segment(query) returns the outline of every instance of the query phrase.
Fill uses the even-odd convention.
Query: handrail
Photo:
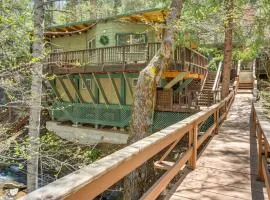
[[[187,162],[192,169],[196,169],[197,153],[198,149],[208,137],[218,132],[218,128],[222,122],[226,119],[226,116],[233,102],[237,88],[235,88],[224,100],[171,126],[153,134],[95,162],[66,176],[55,181],[21,198],[21,200],[46,199],[78,199],[82,200],[87,199],[93,199],[107,189],[127,175],[141,165],[154,156],[158,154],[164,149],[170,146],[170,147],[160,159],[155,164],[156,167],[164,165],[163,163],[167,156],[181,139],[187,134],[189,135],[189,144],[188,148],[179,159],[168,168],[162,166],[167,170],[153,186],[145,193],[141,199],[149,199],[149,200],[157,198],[161,192],[165,189],[169,182],[178,174],[182,167],[186,166]],[[213,124],[201,135],[200,125],[206,122],[211,117],[215,118]]]
[[[239,76],[241,69],[241,60],[238,60],[237,71],[237,76]]]
[[[258,92],[257,85],[256,70],[256,60],[255,59],[253,60],[252,71],[253,85],[253,94],[255,98],[257,98]]]
[[[208,59],[208,58],[199,52],[189,47],[185,47],[188,49],[196,53],[206,59]]]
[[[270,132],[270,122],[269,118],[267,118],[263,107],[261,103],[257,103],[253,102],[252,107],[252,119],[251,121],[253,125],[254,131],[254,136],[257,136],[258,156],[258,175],[259,179],[265,182],[266,187],[268,195],[268,198],[270,198],[270,174],[268,169],[267,159],[269,154],[270,146],[269,140],[270,140],[269,136]]]
[[[212,90],[214,93],[217,89],[219,85],[221,77],[222,72],[223,62],[221,61],[220,60],[219,64],[215,80],[213,86]]]
[[[198,95],[199,97],[202,92],[204,87],[204,86],[206,82],[209,71],[207,69],[207,71],[204,78],[203,82],[201,86],[199,95]]]
[[[224,62],[220,61],[219,64],[217,72],[213,86],[212,90],[214,101],[215,104],[217,102],[217,98],[218,92],[219,87],[222,73],[223,63]]]

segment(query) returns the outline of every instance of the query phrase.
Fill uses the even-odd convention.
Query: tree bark
[[[226,17],[225,24],[225,32],[224,51],[224,65],[222,77],[222,85],[221,98],[224,99],[229,94],[230,80],[230,76],[232,65],[232,51],[233,47],[232,45],[233,29],[233,18],[234,4],[234,0],[225,0]]]
[[[40,123],[41,104],[42,86],[42,66],[43,66],[41,61],[43,56],[43,42],[44,20],[44,9],[43,0],[34,0],[34,13],[33,17],[34,27],[33,50],[33,58],[37,61],[33,64],[32,71],[32,83],[31,87],[30,110],[29,133],[29,157],[27,165],[27,181],[28,193],[38,188],[38,177],[39,145]]]
[[[136,88],[136,92],[134,98],[134,103],[133,108],[131,129],[130,142],[131,143],[135,142],[145,137],[149,134],[149,129],[152,123],[152,115],[154,108],[154,101],[156,86],[163,72],[169,65],[171,60],[173,49],[175,31],[177,30],[176,23],[180,16],[183,5],[184,0],[172,0],[170,8],[166,21],[166,27],[164,33],[162,44],[160,49],[150,62],[147,67],[140,72]],[[125,178],[124,183],[124,200],[137,200],[147,188],[144,187],[144,184],[147,178],[147,166],[146,164],[139,168],[141,169],[135,171],[131,173]]]

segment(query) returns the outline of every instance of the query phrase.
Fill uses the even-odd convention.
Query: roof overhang
[[[120,21],[133,23],[154,24],[161,24],[165,22],[167,15],[168,11],[160,9],[153,9],[151,10],[131,13],[124,15],[120,15],[113,17],[106,18],[93,20],[83,21],[56,26],[51,26],[47,28],[44,34],[46,38],[52,38],[57,37],[66,36],[74,34],[80,34],[87,31],[93,27],[98,23],[103,21],[103,22],[115,20],[116,21]]]

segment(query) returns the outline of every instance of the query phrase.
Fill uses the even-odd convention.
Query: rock
[[[19,183],[15,181],[8,180],[4,180],[3,183],[0,179],[0,184],[1,186],[4,190],[9,189],[17,189],[15,188],[21,189],[25,189],[26,187],[27,186],[21,183]]]
[[[16,194],[20,191],[19,190],[18,188],[13,188],[15,189],[10,189],[9,188],[8,193],[11,197],[12,196],[18,195]]]

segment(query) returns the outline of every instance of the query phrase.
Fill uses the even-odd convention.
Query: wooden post
[[[264,180],[263,176],[262,165],[262,132],[260,128],[258,130],[258,178],[263,181]]]
[[[192,147],[193,139],[193,129],[191,130],[189,130],[189,134],[188,149],[194,148]],[[188,163],[190,168],[192,168],[192,157],[190,158]]]
[[[228,102],[226,100],[225,105],[225,115],[224,122],[227,118],[227,117],[228,111],[227,113],[228,109]]]
[[[104,48],[102,48],[101,51],[101,65],[104,65]]]
[[[191,158],[190,163],[190,168],[194,170],[196,168],[197,154],[197,140],[198,130],[198,126],[199,125],[195,124],[192,131],[191,130],[192,134],[192,138],[193,142],[192,141],[193,146],[192,147],[193,149]]]
[[[122,58],[123,60],[122,61],[124,65],[126,60],[125,57],[125,46],[122,46]]]
[[[218,107],[214,114],[214,118],[216,125],[216,127],[214,133],[217,134],[218,134],[219,126],[219,109]]]
[[[255,109],[253,104],[252,107],[251,113],[252,119],[251,118],[252,123],[252,126],[253,136],[257,137],[255,136],[257,136],[256,131],[257,133],[257,123]]]

